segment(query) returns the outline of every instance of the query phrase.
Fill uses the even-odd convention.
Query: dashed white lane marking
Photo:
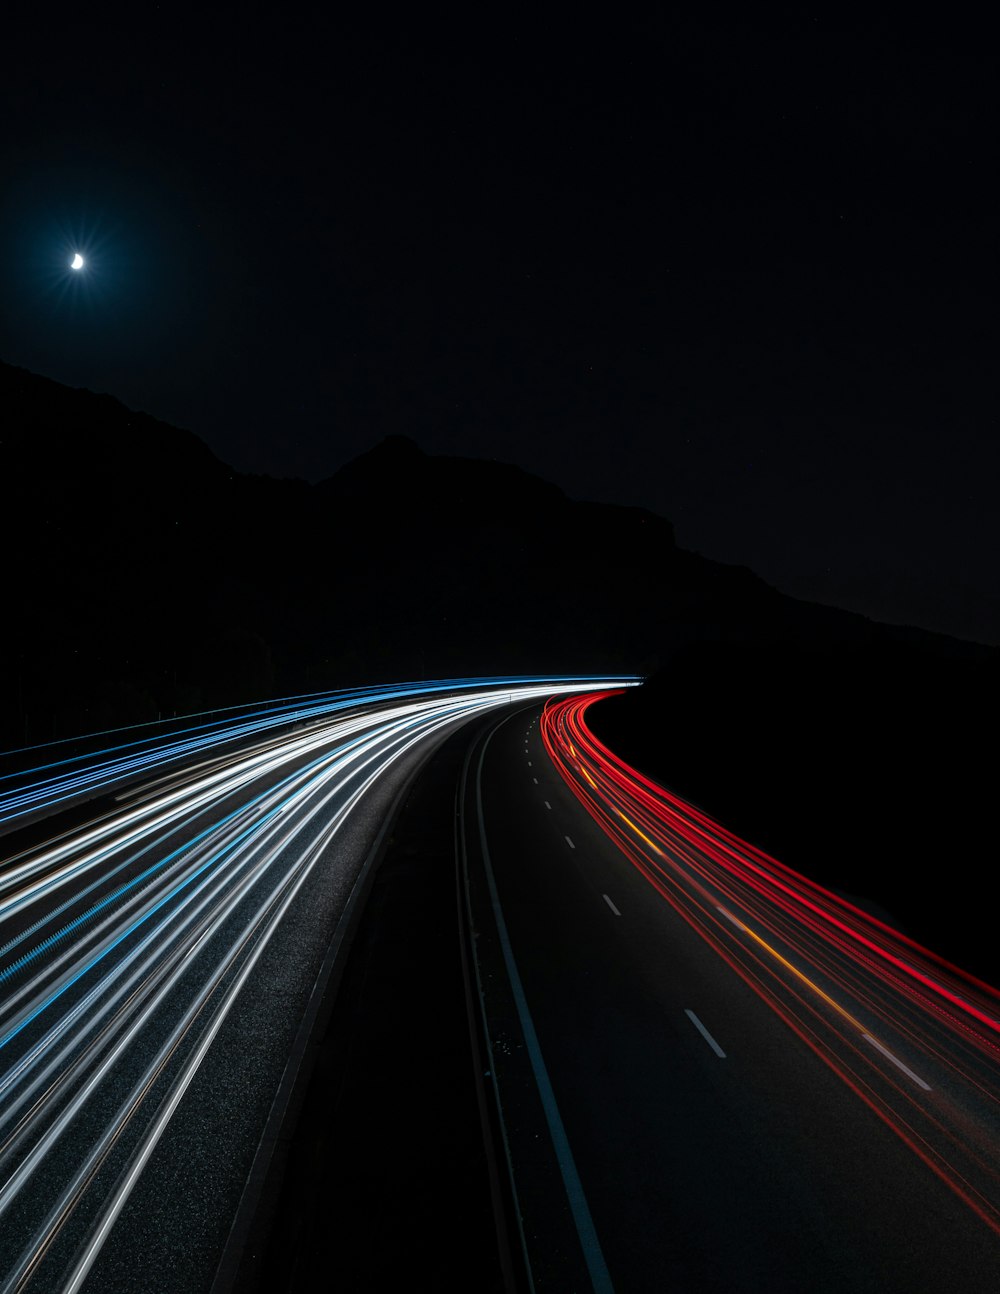
[[[568,835],[564,836],[566,841],[570,848],[575,850],[576,846]]]
[[[528,1056],[559,1168],[566,1199],[569,1205],[594,1294],[613,1294],[613,1287],[552,1086],[510,942],[510,938],[497,891],[496,881],[490,858],[483,814],[482,789],[483,764],[493,729],[482,745],[476,776],[476,799],[482,860],[505,966]]]
[[[537,777],[533,777],[533,783],[538,786],[538,781]]]
[[[532,763],[529,759],[528,764],[529,767],[533,766],[532,765]]]
[[[619,910],[607,894],[603,894],[603,898],[611,910],[618,918],[622,915]]]
[[[930,1092],[932,1088],[880,1042],[867,1032],[863,1032],[862,1036],[893,1064],[922,1089]],[[742,931],[746,932],[747,928],[722,906],[717,904],[718,910],[735,926]]]
[[[713,1051],[720,1058],[725,1058],[726,1054],[691,1009],[685,1009],[685,1013],[689,1018]]]
[[[544,803],[546,808],[551,810],[551,803],[546,800]]]
[[[926,1091],[931,1091],[930,1086],[910,1069],[898,1058],[870,1034],[864,1033],[863,1037],[921,1088]]]

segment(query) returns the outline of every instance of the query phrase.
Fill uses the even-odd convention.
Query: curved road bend
[[[820,1055],[827,1048],[838,1066],[833,1026],[844,1022],[795,966],[774,961],[778,937],[760,950],[760,907],[737,907],[746,924],[719,917],[711,931],[727,961],[640,872],[589,813],[546,753],[536,712],[504,718],[470,756],[462,815],[481,983],[492,1050],[486,1088],[505,1112],[506,1145],[522,1221],[520,1237],[537,1290],[595,1289],[860,1294],[996,1291],[1000,1254],[997,1232],[873,1108],[882,1101],[922,1135],[935,1129],[947,1150],[963,1112],[953,1105],[947,1059],[932,1067],[922,1052],[893,1035],[883,1055],[885,1006],[857,984],[864,1036],[840,1042],[867,1104]],[[985,1098],[968,1140],[981,1187],[998,1181],[996,1101]],[[578,792],[593,788],[606,811],[623,804],[597,785],[603,770],[573,745],[573,732],[548,733]],[[803,1038],[733,967],[756,958],[784,979],[769,986],[775,1003],[799,1000],[815,1037]],[[488,857],[505,933],[500,933],[483,856]],[[506,936],[520,989],[514,990],[501,944]],[[997,1062],[978,1057],[996,1082]],[[840,984],[832,961],[824,984]]]
[[[208,1290],[319,969],[386,813],[408,777],[455,727],[509,700],[493,692],[402,703],[283,734],[135,787],[67,834],[53,818],[53,840],[7,858],[0,869],[0,1290],[61,1290]]]

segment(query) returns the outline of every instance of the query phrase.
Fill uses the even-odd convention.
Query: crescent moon
[[[80,253],[76,253],[72,259],[71,266],[74,270],[78,270],[82,268],[84,264],[84,259]]]

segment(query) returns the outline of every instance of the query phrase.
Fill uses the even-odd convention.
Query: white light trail
[[[308,715],[310,728],[289,731],[290,713],[250,718],[100,756],[89,765],[43,767],[0,794],[0,821],[59,807],[83,793],[122,791],[122,778],[147,772],[149,780],[111,801],[114,807],[82,829],[0,863],[0,1225],[12,1267],[0,1272],[3,1291],[30,1289],[35,1281],[75,1291],[83,1283],[200,1064],[290,909],[300,910],[313,877],[342,870],[349,881],[360,860],[333,853],[341,828],[400,761],[478,715],[533,699],[593,688],[593,679],[456,688],[382,689],[295,710],[296,721]],[[114,1166],[119,1183],[111,1195],[90,1189],[105,1162]]]

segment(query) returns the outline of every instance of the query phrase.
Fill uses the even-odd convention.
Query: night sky
[[[1000,643],[997,506],[995,112],[991,40],[940,10],[935,22],[868,16],[851,24],[832,7],[801,7],[773,19],[692,17],[689,4],[640,21],[605,8],[600,23],[569,9],[549,16],[466,5],[466,18],[402,17],[394,6],[347,18],[337,5],[191,10],[168,4],[45,10],[8,28],[5,45],[0,357],[64,382],[101,391],[195,432],[240,470],[319,480],[393,431],[412,435],[426,450],[513,461],[583,498],[644,505],[673,519],[681,545],[752,568],[782,589],[886,618]],[[89,262],[78,276],[67,267],[77,249]]]

